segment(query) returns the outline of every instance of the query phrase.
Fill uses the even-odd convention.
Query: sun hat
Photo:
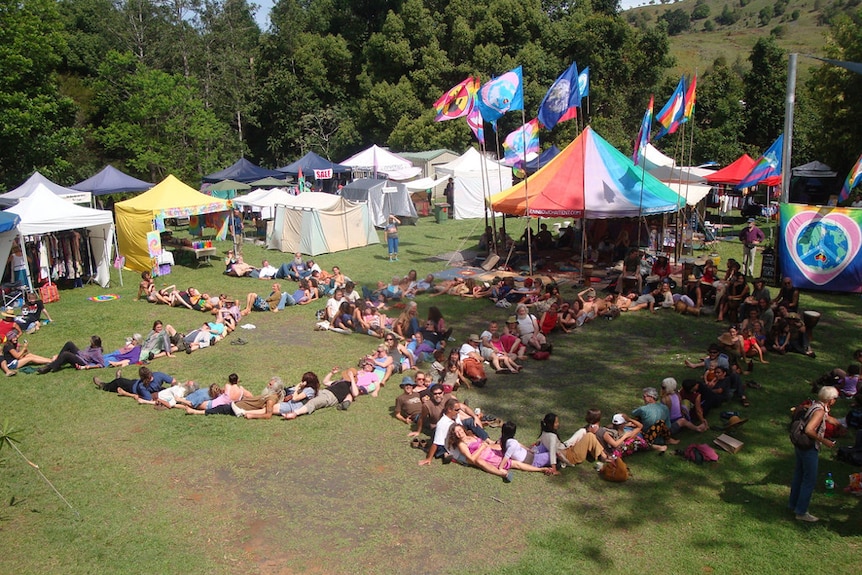
[[[16,317],[16,315],[14,311],[14,308],[10,307],[6,307],[2,313],[2,317],[11,319]]]
[[[747,219],[747,222],[750,223],[756,222],[756,219],[752,217],[751,217]]]
[[[481,343],[481,340],[478,335],[474,333],[475,334],[470,334],[470,335],[468,339],[471,342]]]
[[[722,429],[725,431],[727,431],[733,428],[741,425],[747,422],[749,420],[746,418],[741,418],[735,415],[731,416],[725,425]]]
[[[517,319],[516,316],[512,315],[507,318],[506,323],[517,323]]]
[[[415,382],[412,377],[408,376],[404,376],[400,384],[400,387],[404,387],[409,385],[411,386],[415,386]]]
[[[619,413],[614,415],[612,419],[612,423],[615,425],[620,425],[626,423],[626,419],[624,415],[621,413]]]

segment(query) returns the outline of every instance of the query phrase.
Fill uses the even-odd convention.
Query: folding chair
[[[17,282],[0,284],[0,291],[2,294],[3,307],[16,307],[15,303],[23,304],[27,291],[25,286]]]

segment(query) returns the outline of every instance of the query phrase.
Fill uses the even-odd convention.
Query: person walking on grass
[[[393,214],[389,214],[388,223],[385,229],[385,234],[387,239],[389,256],[389,261],[398,261],[398,251],[399,247],[398,226],[402,222]]]

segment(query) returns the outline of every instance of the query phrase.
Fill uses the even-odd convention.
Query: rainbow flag
[[[856,162],[846,179],[839,195],[838,201],[841,202],[846,201],[849,197],[850,193],[854,187],[856,187],[862,178],[862,154]]]
[[[539,149],[539,136],[538,119],[534,118],[508,135],[504,141],[503,146],[505,153],[503,163],[510,166],[516,165],[526,161],[529,153],[538,153]]]
[[[681,78],[676,88],[668,101],[665,105],[655,117],[656,122],[662,126],[655,139],[659,138],[666,134],[675,132],[679,125],[683,116],[685,109],[685,85],[684,78]]]
[[[783,133],[778,138],[758,160],[750,172],[736,187],[738,189],[754,186],[761,181],[772,176],[781,175],[783,162]]]
[[[683,117],[680,123],[684,123],[688,121],[692,118],[694,112],[696,97],[696,91],[697,77],[696,75],[692,77],[691,82],[685,95],[684,104],[684,110]]]
[[[652,122],[654,103],[654,96],[651,95],[650,101],[647,109],[643,117],[642,122],[635,144],[633,155],[633,160],[635,165],[639,165],[640,150],[645,150],[650,138],[650,134]]]

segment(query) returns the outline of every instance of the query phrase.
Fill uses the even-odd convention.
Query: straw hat
[[[743,424],[749,420],[746,418],[741,418],[735,415],[730,418],[722,429],[724,431],[728,431]]]
[[[11,319],[15,319],[16,315],[13,308],[11,307],[6,307],[2,313],[0,313],[0,315],[4,318]]]

